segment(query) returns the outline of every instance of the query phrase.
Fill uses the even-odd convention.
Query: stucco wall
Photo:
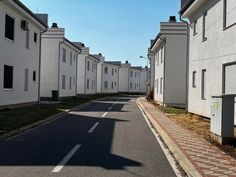
[[[119,84],[119,66],[109,64],[105,63],[104,62],[102,69],[103,67],[102,72],[102,93],[116,93],[118,92]],[[105,88],[105,84],[104,83],[106,80],[108,83],[108,88]],[[105,67],[109,68],[108,69],[108,73],[106,75],[105,71]],[[113,76],[112,73],[112,68],[114,71]],[[112,81],[113,83],[113,89],[112,86]]]
[[[222,72],[223,64],[231,62],[236,61],[236,36],[235,34],[236,26],[233,26],[223,31],[223,1],[214,0],[212,1],[207,1],[203,7],[190,17],[190,22],[192,24],[194,20],[198,19],[197,28],[197,35],[193,36],[193,25],[191,24],[190,32],[190,56],[189,75],[190,79],[189,86],[189,104],[188,108],[190,112],[208,117],[210,117],[211,109],[211,96],[217,95],[221,95],[223,91],[222,89],[223,85],[222,80]],[[201,73],[202,69],[206,69],[206,100],[201,99]],[[207,11],[206,28],[206,34],[207,40],[204,42],[202,42],[202,16],[204,11]],[[192,75],[193,71],[196,71],[196,88],[192,88]],[[236,70],[234,75],[236,80]]]
[[[39,38],[40,34],[40,30],[38,26],[31,22],[31,20],[26,16],[10,8],[1,2],[0,3],[0,74],[0,106],[10,105],[30,102],[34,102],[38,101],[39,67],[39,50],[40,42]],[[9,90],[4,90],[3,85],[4,65],[13,66],[13,89]],[[7,14],[15,19],[14,42],[9,40],[5,38],[5,15]],[[22,18],[28,20],[30,24],[30,30],[29,49],[26,48],[26,31],[21,30],[21,22]],[[28,91],[24,91],[25,75],[25,71],[26,67],[29,71],[28,80]],[[33,37],[35,31],[38,36],[37,44],[34,42]],[[33,82],[33,71],[36,71],[36,82]]]

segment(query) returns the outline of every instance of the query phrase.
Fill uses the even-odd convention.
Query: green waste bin
[[[59,94],[58,90],[52,90],[52,101],[59,101]]]

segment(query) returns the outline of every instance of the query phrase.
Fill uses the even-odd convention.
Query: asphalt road
[[[0,177],[127,177],[169,177],[176,176],[161,148],[152,132],[146,122],[141,112],[135,102],[137,98],[133,97],[122,98],[116,97],[108,98],[103,101],[98,101],[81,110],[72,112],[68,115],[15,137],[0,143]]]

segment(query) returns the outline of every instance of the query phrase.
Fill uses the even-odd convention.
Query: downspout
[[[186,58],[186,99],[185,97],[186,106],[185,104],[186,114],[188,111],[188,107],[189,101],[188,103],[189,93],[189,55],[190,51],[189,53],[190,49],[189,47],[190,41],[189,26],[189,25],[188,21],[183,20],[181,14],[180,15],[180,21],[186,24],[187,26],[187,43]]]
[[[166,55],[167,57],[166,53],[167,49],[166,51],[166,38],[162,39],[160,36],[160,40],[162,40],[162,44],[164,48],[164,56],[163,61],[164,59],[163,63],[164,67],[163,65],[163,78],[162,89],[161,87],[163,94],[162,92],[163,96],[163,106],[167,106],[165,102],[166,98],[165,100],[166,90],[165,92],[166,86]],[[162,55],[161,57],[163,57]]]
[[[86,96],[87,90],[87,58],[86,56],[84,62],[85,60],[85,76],[84,79],[85,77],[84,82],[84,93]]]
[[[45,30],[41,32],[40,33],[40,37],[39,41],[40,39],[39,50],[39,65],[38,80],[38,104],[40,104],[41,98],[40,100],[41,91],[40,93],[41,81],[41,59],[42,53],[41,55],[42,51],[42,34],[46,32],[47,30],[48,29]]]

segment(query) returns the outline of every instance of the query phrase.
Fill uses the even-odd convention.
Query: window
[[[159,80],[157,78],[156,82],[157,86],[156,84],[157,88],[157,95],[159,92]]]
[[[33,82],[36,82],[36,71],[33,71]]]
[[[137,73],[135,71],[135,78],[137,78]]]
[[[25,69],[25,80],[24,87],[24,91],[28,91],[28,76],[29,70],[27,69]]]
[[[133,71],[130,71],[130,76],[132,79],[133,75]]]
[[[223,6],[224,10],[223,8],[223,28],[227,28],[236,24],[236,12],[235,14],[236,6],[236,1],[234,0],[223,0],[223,4],[224,2]]]
[[[26,48],[29,49],[30,43],[30,31],[28,29],[26,32]]]
[[[135,91],[137,87],[137,83],[135,83]]]
[[[70,52],[70,65],[72,65],[72,52]]]
[[[14,25],[15,21],[14,23],[15,20],[11,17],[7,15],[5,17],[5,36],[6,38],[11,40],[14,41],[14,27],[15,23]]]
[[[131,81],[130,85],[130,89],[133,89],[133,83]]]
[[[197,33],[197,20],[195,20],[193,24],[193,35],[196,35]]]
[[[90,81],[91,80],[87,79],[87,89],[91,88],[90,87]]]
[[[115,86],[116,88],[117,84],[115,81]]]
[[[69,87],[71,91],[72,87],[72,77],[70,77],[70,84],[69,82],[70,86],[69,84],[70,87]]]
[[[105,74],[108,74],[108,67],[105,67],[104,70]]]
[[[90,71],[90,61],[87,61],[87,70]]]
[[[115,69],[115,73],[117,73],[117,69]]]
[[[104,81],[104,88],[107,89],[108,89],[108,81]]]
[[[66,88],[66,76],[64,75],[62,75],[62,89],[65,90]]]
[[[76,62],[76,54],[74,54],[74,62]]]
[[[163,94],[163,78],[161,78],[160,85],[160,93]]]
[[[207,40],[206,33],[206,21],[207,13],[206,11],[203,15],[203,27],[202,25],[203,29],[202,36],[202,40],[203,42]]]
[[[92,90],[94,87],[94,82],[95,81],[91,80],[91,84]]]
[[[4,65],[4,89],[13,89],[13,66]]]
[[[114,87],[114,82],[112,80],[111,89],[115,88]]]
[[[159,66],[159,53],[160,53],[159,51],[156,55],[157,66],[158,64]]]
[[[38,37],[37,38],[37,33],[34,33],[34,42],[37,43]]]
[[[192,87],[195,88],[196,88],[196,71],[194,71],[192,77]]]
[[[161,54],[161,63],[163,63],[165,55],[165,47],[163,46],[161,50],[162,51]]]
[[[73,84],[75,87],[76,83],[76,78],[74,76],[73,80]]]
[[[201,96],[204,101],[206,98],[206,69],[203,69],[202,72],[202,79],[201,92]]]
[[[62,50],[62,60],[65,64],[66,62],[66,49],[64,47]]]
[[[114,75],[114,68],[112,68],[112,75]]]

